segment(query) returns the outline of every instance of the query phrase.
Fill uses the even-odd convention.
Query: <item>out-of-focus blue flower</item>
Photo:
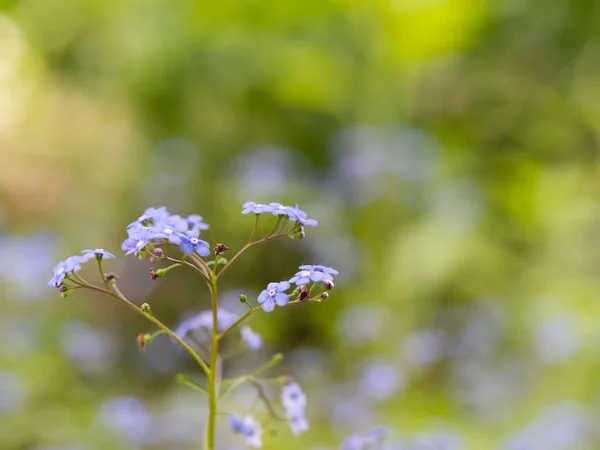
[[[103,249],[95,249],[93,250],[87,249],[83,250],[82,249],[83,256],[89,259],[95,258],[102,259],[116,259],[115,255]]]
[[[262,338],[260,334],[254,331],[249,327],[249,326],[245,325],[241,327],[240,332],[242,340],[244,341],[249,349],[253,351],[259,351],[263,346],[263,342]]]
[[[366,365],[360,381],[360,389],[365,395],[377,401],[383,402],[396,394],[405,387],[405,380],[400,371],[391,363],[384,361],[378,361],[371,364]]]
[[[0,414],[8,413],[21,406],[26,396],[26,391],[24,383],[14,375],[8,372],[0,371]]]
[[[262,448],[262,438],[263,430],[259,422],[256,421],[253,417],[249,415],[243,418],[236,414],[229,415],[230,430],[235,434],[243,434],[247,446],[254,448]]]
[[[296,435],[300,434],[308,430],[309,426],[305,413],[307,399],[299,384],[294,381],[285,382],[281,392],[281,401],[286,411],[286,418],[288,419],[289,425],[293,434]]]
[[[209,229],[209,225],[203,222],[203,217],[199,215],[189,215],[186,220],[187,220],[188,227],[191,231],[192,230],[200,231]]]
[[[304,265],[299,267],[300,271],[295,274],[296,275],[289,280],[290,283],[294,283],[298,286],[303,286],[311,282],[320,282],[326,280],[333,281],[333,276],[338,274],[337,270],[327,267],[319,265]]]
[[[175,334],[182,339],[185,339],[188,334],[193,334],[192,338],[201,343],[205,343],[211,340],[212,334],[212,310],[205,310],[196,315],[185,320],[175,329]],[[217,311],[218,331],[221,332],[233,325],[239,318],[239,316],[229,311],[222,308],[218,308]]]
[[[53,269],[54,276],[48,281],[48,286],[55,287],[59,287],[62,283],[67,274],[81,270],[81,266],[80,264],[85,262],[89,259],[84,256],[72,256],[63,261],[59,262]]]
[[[146,209],[143,215],[141,216],[135,221],[131,223],[127,226],[128,229],[136,225],[148,226],[151,225],[158,224],[165,221],[169,217],[169,213],[166,207],[162,207],[156,208],[151,207]]]
[[[102,405],[99,412],[99,419],[104,425],[133,443],[140,446],[145,446],[151,444],[152,438],[152,416],[143,403],[138,398],[132,397],[116,397],[109,400]]]
[[[129,231],[129,237],[123,243],[121,247],[124,252],[125,250],[127,255],[143,250],[152,239],[164,239],[168,236],[154,228],[138,227],[133,227]]]
[[[317,221],[313,219],[307,219],[307,215],[304,211],[300,210],[298,204],[294,207],[287,206],[287,214],[290,219],[295,221],[299,223],[300,225],[305,226],[309,226],[313,227],[318,225]]]
[[[204,257],[210,255],[210,247],[208,243],[198,238],[199,234],[197,231],[192,230],[185,233],[187,234],[181,236],[180,250],[184,253],[191,254],[195,251],[199,255]]]
[[[260,214],[266,212],[270,212],[272,211],[272,207],[268,204],[262,204],[254,202],[247,202],[242,205],[244,206],[243,207],[242,214],[247,214],[251,212],[255,214]]]
[[[261,292],[258,298],[258,302],[262,304],[262,307],[265,312],[270,312],[274,310],[275,304],[276,302],[278,306],[285,306],[288,302],[290,297],[284,292],[290,288],[290,283],[286,281],[284,281],[277,283],[269,283],[266,289]]]
[[[378,448],[374,446],[382,443],[385,438],[388,431],[387,427],[379,426],[363,433],[356,434],[349,437],[343,441],[338,450],[368,450]]]
[[[187,219],[183,218],[179,215],[170,215],[165,219],[164,224],[170,226],[176,231],[182,233],[189,229]]]

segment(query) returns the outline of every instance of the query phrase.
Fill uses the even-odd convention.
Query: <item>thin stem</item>
[[[212,331],[212,343],[211,348],[210,371],[208,375],[209,409],[209,414],[207,428],[207,446],[208,450],[214,450],[215,440],[215,426],[217,410],[217,391],[216,384],[219,336],[218,331],[217,289],[217,278],[213,275],[210,286],[211,296],[212,318],[213,322]]]
[[[251,242],[243,246],[227,263],[219,272],[217,275],[217,279],[224,274],[239,257],[249,249],[255,246],[277,238],[282,237],[286,237],[288,234],[273,234],[275,235],[270,235],[261,239],[257,241]]]
[[[177,382],[190,388],[205,395],[208,395],[208,391],[207,391],[196,383],[192,381],[185,376],[181,374],[180,373],[177,377]]]
[[[256,230],[260,215],[256,213],[255,217],[255,221],[249,238],[248,243],[252,242]]]
[[[261,382],[255,378],[252,377],[248,379],[248,382],[255,386],[258,395],[265,405],[269,413],[274,419],[281,420],[286,420],[286,419],[277,414],[272,404],[267,395]]]
[[[210,281],[210,277],[206,274],[204,270],[194,264],[192,264],[183,260],[178,260],[174,258],[168,257],[164,258],[171,262],[184,265],[190,268],[195,271],[203,277],[206,281]]]
[[[131,309],[144,317],[166,333],[191,355],[194,360],[198,363],[206,374],[209,375],[211,371],[207,365],[202,359],[191,347],[164,324],[153,316],[143,311],[139,307],[132,303],[124,296],[115,283],[112,284],[112,288],[114,292],[106,290],[96,286],[86,283],[85,287],[107,294],[118,299]]]
[[[101,278],[107,291],[110,291],[110,289],[102,268],[102,258],[100,258],[96,257],[97,263]]]
[[[220,340],[221,339],[233,329],[236,327],[246,319],[253,314],[257,312],[263,308],[259,306],[252,309],[245,314],[234,323],[228,328],[219,334],[217,338]]]
[[[231,392],[244,383],[254,378],[261,373],[273,367],[279,363],[283,360],[282,354],[276,353],[268,362],[251,373],[247,375],[234,379],[230,381],[231,384],[225,393],[220,397],[219,401],[221,401],[231,394]]]

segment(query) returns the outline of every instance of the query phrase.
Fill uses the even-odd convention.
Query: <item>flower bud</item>
[[[147,341],[146,339],[149,335],[141,333],[137,336],[136,341],[136,342],[141,352],[145,351],[145,348]]]
[[[327,300],[329,297],[329,293],[327,292],[323,292],[321,293],[321,297],[323,300]]]
[[[141,311],[147,314],[152,315],[152,312],[149,304],[147,303],[143,303],[140,307]]]
[[[239,297],[240,302],[242,303],[246,303],[248,302],[247,297],[245,294],[240,294]]]
[[[329,280],[324,280],[323,283],[326,289],[330,290],[334,288],[334,285],[333,281]]]
[[[155,248],[153,253],[154,255],[155,256],[159,258],[162,257],[163,253],[163,249],[161,248]]]

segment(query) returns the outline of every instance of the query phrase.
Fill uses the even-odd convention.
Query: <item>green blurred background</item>
[[[294,439],[284,425],[265,437],[265,449],[335,449],[345,436],[381,424],[390,426],[390,449],[481,450],[600,449],[600,73],[600,8],[593,0],[372,0],[278,1],[4,0],[0,7],[0,449],[65,450],[110,449],[199,449],[206,407],[204,398],[173,383],[175,373],[197,374],[195,367],[166,339],[158,339],[142,355],[134,344],[136,335],[153,329],[113,300],[82,292],[64,299],[46,286],[53,264],[84,248],[103,247],[120,255],[108,268],[119,273],[122,290],[136,303],[149,302],[155,315],[171,325],[209,305],[203,282],[182,271],[153,283],[148,277],[148,263],[120,256],[126,226],[147,207],[166,205],[173,214],[201,214],[212,227],[203,238],[238,248],[246,241],[253,219],[239,214],[244,201],[297,203],[321,224],[302,241],[274,242],[245,256],[224,279],[221,304],[236,311],[239,291],[253,299],[268,282],[291,276],[300,263],[323,263],[341,271],[328,302],[255,315],[250,325],[265,336],[266,351],[239,359],[236,367],[255,367],[277,350],[286,353],[286,363],[274,374],[289,372],[303,384],[309,399],[310,433]],[[253,402],[253,391],[242,391],[230,408],[244,414]],[[222,421],[222,449],[243,448]]]

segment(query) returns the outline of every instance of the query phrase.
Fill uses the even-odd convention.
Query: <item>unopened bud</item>
[[[114,273],[105,273],[104,275],[107,282],[112,282],[117,280],[118,278],[118,276]]]
[[[245,294],[240,294],[239,297],[240,302],[242,303],[246,303],[248,302],[247,297]]]
[[[68,286],[62,285],[60,287],[59,285],[59,290],[62,294],[63,293],[67,292],[68,288],[66,287]]]
[[[323,283],[326,289],[330,290],[334,288],[334,285],[333,281],[329,280],[324,280]]]
[[[161,248],[155,248],[153,253],[154,255],[155,256],[160,258],[163,254],[163,249]]]
[[[292,239],[301,239],[305,238],[305,233],[304,228],[302,225],[296,227],[287,235]]]
[[[152,312],[149,304],[147,303],[143,303],[140,307],[141,311],[147,314],[152,315]]]
[[[323,292],[321,293],[321,297],[323,300],[327,300],[329,297],[329,293],[327,292]]]
[[[141,333],[136,337],[136,342],[141,352],[145,351],[145,347],[148,342],[147,338],[151,339],[150,335],[142,333]]]
[[[272,360],[273,363],[278,363],[282,361],[283,359],[284,358],[282,353],[277,353],[273,355]]]

